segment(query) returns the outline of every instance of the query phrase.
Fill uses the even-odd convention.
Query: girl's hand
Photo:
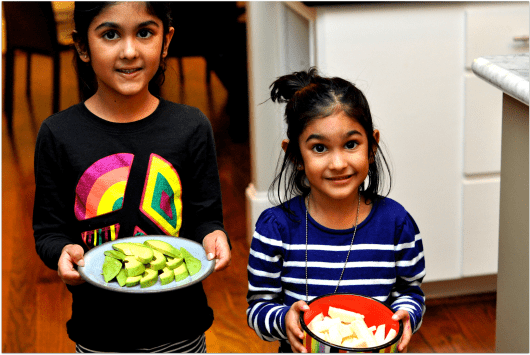
[[[75,244],[68,244],[63,248],[58,264],[58,274],[62,280],[66,284],[73,285],[77,285],[81,284],[85,282],[82,278],[78,272],[74,267],[74,265],[84,266],[84,252],[83,248],[79,245]]]
[[[307,351],[303,346],[301,339],[303,339],[304,334],[302,329],[300,323],[299,319],[301,311],[305,311],[309,310],[309,306],[307,305],[305,301],[301,300],[293,304],[290,309],[286,314],[285,317],[286,333],[292,349],[294,353],[306,353]]]
[[[407,347],[412,335],[412,332],[409,313],[405,310],[398,310],[392,317],[392,319],[398,321],[403,320],[404,329],[401,341],[398,347],[398,352],[407,352]]]
[[[228,239],[225,233],[221,230],[217,230],[205,236],[202,243],[207,255],[208,260],[216,259],[216,263],[214,271],[220,271],[226,268],[230,265],[231,259],[231,254],[230,247],[228,243]]]

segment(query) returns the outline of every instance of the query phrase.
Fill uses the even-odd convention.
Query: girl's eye
[[[353,149],[358,145],[357,142],[353,141],[350,141],[346,143],[345,146],[346,149]]]
[[[152,32],[147,29],[142,29],[138,32],[138,36],[142,38],[147,38],[151,36],[152,34]]]
[[[110,30],[112,31],[108,31],[103,34],[103,38],[107,39],[108,40],[113,40],[119,37],[116,31]]]
[[[324,145],[320,144],[317,144],[313,146],[312,150],[316,152],[317,153],[322,153],[326,151],[326,147]]]

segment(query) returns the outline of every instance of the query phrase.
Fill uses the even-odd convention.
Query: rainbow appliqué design
[[[156,154],[151,154],[141,202],[140,209],[146,216],[168,235],[177,236],[179,232],[182,222],[182,201],[181,197],[182,191],[182,187],[179,175],[170,163]]]
[[[75,211],[75,215],[78,220],[84,220],[88,219],[121,209],[123,205],[123,200],[129,174],[133,159],[133,154],[123,153],[118,153],[101,159],[92,164],[84,173],[80,179],[76,188]]]
[[[92,248],[108,241],[112,241],[117,239],[120,226],[119,224],[115,224],[107,227],[97,229],[84,232],[81,235],[84,242],[89,248]]]

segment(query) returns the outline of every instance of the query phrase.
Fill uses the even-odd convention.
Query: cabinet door
[[[472,74],[468,74],[465,78],[465,110],[464,133],[464,172],[467,176],[476,174],[485,175],[495,173],[500,173],[501,149],[502,107],[502,92],[488,83]]]
[[[479,181],[468,181],[464,183],[463,216],[463,268],[462,273],[464,277],[478,276],[497,273],[498,267],[499,220],[500,186],[500,178],[495,178]]]

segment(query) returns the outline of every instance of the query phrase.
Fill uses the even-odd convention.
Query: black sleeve
[[[72,231],[68,229],[68,221],[67,204],[72,202],[69,196],[65,168],[59,164],[61,154],[56,147],[51,131],[44,122],[39,131],[35,151],[34,165],[35,181],[36,186],[33,215],[33,227],[37,253],[48,268],[57,270],[59,257],[64,246],[68,244],[74,244]]]
[[[194,159],[191,180],[191,190],[185,191],[191,213],[187,214],[187,218],[193,219],[193,239],[201,243],[206,235],[216,230],[221,230],[227,234],[224,229],[223,220],[222,201],[221,190],[213,132],[209,121],[204,114],[200,113],[203,123],[199,125],[190,146],[190,156]]]

